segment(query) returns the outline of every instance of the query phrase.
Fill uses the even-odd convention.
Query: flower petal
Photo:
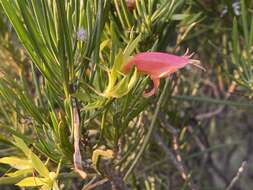
[[[145,97],[149,97],[154,95],[157,91],[160,84],[160,79],[158,78],[151,77],[151,79],[153,83],[153,87],[150,91],[146,92],[143,93],[144,98]]]

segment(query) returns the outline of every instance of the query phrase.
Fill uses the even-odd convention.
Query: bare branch
[[[192,183],[182,162],[182,159],[180,155],[178,158],[173,154],[173,153],[163,142],[160,136],[156,133],[155,135],[154,133],[154,137],[159,146],[161,147],[169,158],[178,170],[180,172],[181,176],[187,183],[189,187],[193,190],[197,190],[197,187]]]
[[[245,168],[247,164],[247,161],[243,161],[235,176],[234,176],[229,185],[226,189],[227,190],[231,190],[232,188],[239,179]]]

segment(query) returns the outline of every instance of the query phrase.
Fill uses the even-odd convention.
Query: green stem
[[[245,102],[238,102],[226,100],[219,99],[215,99],[207,97],[195,96],[173,96],[172,98],[177,100],[188,101],[194,101],[208,103],[222,105],[238,107],[240,108],[251,109],[253,108],[253,104]]]
[[[126,173],[124,177],[124,180],[127,180],[128,176],[130,175],[137,163],[140,159],[145,150],[145,149],[147,146],[151,137],[153,130],[154,132],[155,127],[155,123],[157,119],[158,114],[160,110],[162,103],[164,100],[167,88],[169,84],[169,78],[167,78],[161,96],[159,98],[156,108],[155,112],[150,125],[149,128],[148,132],[144,139],[144,141],[134,160],[132,164]]]

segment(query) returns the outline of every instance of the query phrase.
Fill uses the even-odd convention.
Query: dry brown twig
[[[84,180],[87,176],[86,172],[84,172],[82,165],[82,159],[79,145],[80,139],[80,118],[76,105],[74,105],[73,112],[73,117],[72,126],[74,129],[74,150],[73,159],[75,170]]]

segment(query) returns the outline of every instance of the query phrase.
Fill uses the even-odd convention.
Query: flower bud
[[[126,0],[127,8],[128,6],[129,10],[132,10],[136,8],[136,0]]]

